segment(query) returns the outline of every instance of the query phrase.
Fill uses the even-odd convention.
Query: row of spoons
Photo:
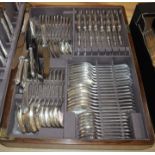
[[[69,77],[68,100],[68,110],[73,112],[79,116],[79,131],[80,129],[79,137],[83,138],[84,137],[98,139],[127,139],[131,138],[131,131],[129,123],[129,113],[135,111],[134,97],[132,90],[132,80],[130,70],[127,64],[110,65],[100,66],[95,66],[87,62],[84,62],[80,64],[71,65],[69,68]],[[82,122],[81,123],[81,119],[86,121]]]

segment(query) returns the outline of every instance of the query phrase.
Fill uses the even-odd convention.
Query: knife
[[[26,49],[26,44],[25,42],[26,38],[26,34],[29,18],[29,10],[25,12],[24,19],[20,35],[18,41],[16,50],[13,61],[12,65],[12,69],[15,69],[16,68],[18,63],[18,59],[21,55],[26,56],[28,52]]]
[[[0,52],[0,61],[3,67],[6,65],[6,61],[1,51]]]
[[[3,14],[8,25],[9,29],[12,35],[14,33],[14,29],[10,19],[8,15],[7,14],[6,10],[4,8],[3,10]]]
[[[4,18],[3,13],[1,8],[0,11],[0,21],[3,27],[9,41],[11,41],[11,34],[8,27],[5,19]]]
[[[0,41],[0,47],[2,51],[2,53],[6,59],[8,56],[8,54],[6,49],[3,44],[1,38]]]
[[[43,71],[41,63],[39,58],[38,47],[36,40],[36,31],[35,20],[32,18],[30,18],[29,23],[29,27],[30,25],[27,35],[27,47],[30,47],[31,46],[33,50],[33,52],[35,63],[35,68],[38,76],[39,75],[41,75],[37,78],[39,79],[43,79],[39,77],[42,77],[43,73]]]
[[[18,12],[20,8],[20,2],[15,2],[15,5]]]

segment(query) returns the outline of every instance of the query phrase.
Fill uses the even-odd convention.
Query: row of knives
[[[6,36],[6,39],[4,44],[4,40],[1,35],[0,40],[0,63],[2,67],[5,67],[6,65],[8,54],[8,52],[6,46],[6,42],[9,43],[12,41],[12,37],[14,33],[14,27],[10,18],[8,15],[8,14],[5,8],[0,8],[0,25],[2,30]]]
[[[33,37],[34,32],[31,25],[30,21],[31,19],[29,13],[29,11],[27,11],[24,16],[23,27],[22,25],[21,31],[17,45],[17,47],[15,55],[13,59],[13,63],[12,68],[15,69],[17,68],[17,73],[15,78],[15,82],[19,87],[24,89],[26,80],[31,79],[37,79],[41,81],[49,76],[50,64],[50,57],[46,47],[40,49],[41,51],[39,54],[38,50],[39,52],[38,45],[36,40],[37,39]],[[43,58],[43,61],[41,61],[41,58]]]

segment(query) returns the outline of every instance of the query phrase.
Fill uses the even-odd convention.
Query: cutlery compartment
[[[53,58],[57,58],[63,55],[70,55],[72,54],[73,46],[73,9],[71,8],[54,8],[48,7],[46,8],[33,8],[31,11],[31,18],[33,18],[34,23],[36,27],[35,32],[36,30],[36,39],[40,48],[46,39],[46,41],[49,47],[51,55]],[[43,39],[44,36],[45,39]]]
[[[92,145],[97,143],[111,140],[120,141],[148,140],[150,137],[145,115],[143,102],[138,79],[131,52],[130,44],[129,44],[127,27],[124,20],[123,13],[123,9],[120,7],[78,8],[80,7],[71,8],[67,7],[63,8],[53,7],[33,7],[30,13],[30,19],[35,26],[34,38],[38,45],[38,54],[45,46],[49,46],[50,58],[50,73],[48,77],[40,80],[39,76],[35,78],[27,78],[27,86],[21,92],[19,84],[15,86],[14,92],[12,97],[11,110],[9,118],[8,134],[12,137],[35,139],[52,140],[70,140],[69,144],[81,142],[91,141]],[[90,34],[86,34],[86,44],[84,38],[80,37],[82,46],[78,47],[78,33],[77,27],[79,23],[77,21],[77,14],[80,12],[81,17],[87,16],[91,13],[91,20],[94,20],[92,12],[97,15],[97,28],[99,29],[101,25],[100,17],[103,12],[107,14],[107,19],[103,21],[105,25],[105,35],[101,35],[100,31],[93,37],[94,41],[93,47],[90,47]],[[119,32],[112,30],[113,26],[119,28],[121,24],[119,34],[122,40],[122,44],[113,43],[113,36],[110,41],[112,44],[108,45],[107,35],[113,35]],[[85,28],[85,23],[82,18],[80,32],[83,36],[88,30],[90,25],[86,20],[86,31]],[[54,113],[53,102],[63,102],[59,109],[62,113],[61,116],[57,110],[54,118]],[[111,11],[114,15],[115,10],[118,13],[120,24],[119,26],[117,19],[112,26]],[[99,36],[104,38],[103,44],[99,38],[100,45],[96,44],[95,38]],[[60,128],[55,124],[63,117],[63,124]],[[20,125],[16,114],[21,114],[20,118],[24,122]],[[43,57],[39,57],[41,65],[45,63]],[[23,123],[26,132],[21,130]],[[34,116],[30,115],[30,106]],[[93,36],[96,32],[95,28],[92,33]],[[38,119],[41,124],[37,127]],[[110,27],[111,30],[106,30],[106,27]],[[34,125],[37,129],[32,131]],[[119,42],[119,36],[117,36],[117,42]],[[92,28],[95,26],[93,21]],[[45,85],[47,88],[43,89]]]
[[[51,139],[55,138],[62,139],[68,138],[73,139],[87,139],[91,140],[96,139],[101,140],[112,139],[116,140],[117,139],[147,139],[148,134],[145,125],[143,111],[142,102],[141,98],[139,94],[139,88],[136,75],[134,71],[133,65],[131,63],[131,57],[116,57],[118,58],[110,57],[100,58],[96,57],[95,59],[90,57],[76,57],[68,61],[58,60],[54,60],[52,64],[53,70],[58,69],[63,69],[65,72],[63,83],[63,102],[61,108],[63,115],[63,128],[42,127],[36,132],[21,133],[18,123],[17,118],[17,112],[18,106],[22,101],[24,96],[22,94],[18,94],[16,90],[13,99],[13,103],[10,120],[10,126],[8,131],[10,135],[14,137],[37,138],[46,138]],[[37,85],[36,86],[37,81],[32,79],[31,83],[32,85],[28,92],[28,97],[29,101],[32,96],[41,99],[42,97],[41,93],[49,101],[51,97],[51,101],[60,97],[56,94],[52,94],[51,91],[57,92],[57,90],[50,87],[50,83],[56,84],[62,81],[53,80],[52,76],[49,76],[49,79],[45,79],[44,83],[38,81],[40,86],[48,84],[48,88],[38,94]],[[79,115],[84,112],[85,113],[91,111],[95,117],[93,118],[95,134],[93,138],[91,137],[80,138],[79,131],[80,131],[79,126]],[[97,74],[93,76],[96,81],[92,82],[91,79],[86,79],[85,74],[82,74],[84,80],[79,81],[74,80],[72,82],[70,78],[72,75],[70,68],[71,66],[80,65],[85,63],[84,71],[87,72],[88,67],[94,67],[96,71],[91,68],[89,73]],[[72,101],[75,105],[75,102],[78,106],[78,108],[69,109],[69,104]],[[72,89],[75,91],[71,101],[68,100],[70,99],[70,94],[69,89],[73,88]],[[88,88],[90,91],[92,86],[92,91],[89,95],[85,92]],[[81,105],[84,100],[87,104],[82,107]],[[84,90],[78,89],[81,84]],[[78,69],[82,70],[82,66]],[[91,83],[91,87],[87,86]],[[82,92],[76,92],[79,90]],[[123,79],[121,79],[121,75]]]
[[[74,11],[74,56],[91,56],[96,55],[94,56],[107,55],[120,55],[121,52],[122,54],[123,55],[129,55],[129,50],[128,48],[129,46],[126,33],[127,29],[122,15],[123,15],[122,9],[119,7],[100,7],[96,8],[75,8]]]
[[[22,92],[20,92],[20,87],[17,85],[12,98],[12,103],[10,121],[9,119],[10,123],[8,130],[9,135],[14,137],[35,138],[39,139],[44,138],[42,139],[58,138],[62,139],[64,137],[65,115],[67,100],[66,102],[66,97],[65,93],[67,88],[66,81],[67,76],[66,73],[67,72],[66,67],[67,66],[66,61],[60,59],[58,60],[54,60],[51,62],[50,69],[50,73],[48,78],[43,80],[44,81],[40,81],[36,79],[29,79],[29,81],[27,81],[28,85],[24,88],[26,93]],[[46,117],[46,119],[44,116],[44,122],[43,120],[37,128],[38,129],[33,131],[32,128],[31,124],[29,122],[30,119],[29,114],[24,118],[29,117],[29,119],[24,123],[30,125],[28,128],[25,124],[25,128],[27,132],[20,132],[22,131],[19,125],[19,122],[17,116],[17,112],[19,107],[21,106],[26,107],[30,107],[31,103],[31,100],[35,101],[34,102],[34,104],[33,111],[39,104],[40,106],[38,110],[38,115],[39,120],[45,113]],[[55,107],[59,107],[59,112],[54,115],[55,116],[52,115],[53,111],[51,110]],[[56,115],[60,117],[61,125],[60,124],[55,124]],[[47,117],[50,116],[50,119]]]
[[[68,73],[69,76],[68,81],[68,106],[67,104],[68,111],[76,113],[77,121],[78,123],[80,118],[78,116],[82,113],[86,113],[91,110],[94,115],[93,121],[94,121],[95,134],[93,139],[142,139],[147,137],[147,133],[144,120],[142,102],[141,97],[137,94],[141,93],[139,91],[137,79],[130,57],[118,57],[94,58],[96,59],[88,58],[77,58],[77,57],[69,62]],[[79,125],[77,122],[77,131],[76,136],[77,134],[79,138],[78,132]],[[134,134],[138,132],[140,134]],[[74,76],[76,73],[76,77]]]

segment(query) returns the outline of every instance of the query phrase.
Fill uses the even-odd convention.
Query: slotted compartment
[[[70,87],[70,65],[80,64],[84,62],[87,62],[93,65],[97,68],[96,74],[97,82],[97,92],[98,96],[97,100],[98,104],[98,113],[94,117],[99,116],[100,132],[101,130],[100,136],[94,139],[91,139],[92,144],[97,141],[116,140],[147,140],[149,137],[148,129],[146,123],[144,109],[138,80],[136,70],[134,66],[134,62],[132,59],[132,53],[129,42],[128,37],[128,32],[127,27],[124,20],[123,13],[123,9],[120,7],[101,7],[97,8],[63,7],[32,7],[31,10],[30,16],[34,18],[37,24],[40,15],[56,16],[58,14],[59,16],[63,15],[69,17],[71,21],[70,39],[69,40],[71,44],[72,49],[72,53],[64,55],[63,54],[59,57],[51,57],[50,64],[50,69],[60,69],[64,70],[65,74],[64,80],[61,82],[56,80],[54,84],[58,83],[63,85],[63,98],[64,98],[61,111],[62,110],[64,118],[64,128],[41,128],[38,132],[32,133],[22,133],[19,128],[16,118],[17,104],[22,102],[23,95],[18,93],[16,86],[14,92],[12,99],[12,102],[10,115],[9,120],[8,134],[14,137],[23,138],[48,139],[52,140],[53,139],[63,140],[68,139],[72,141],[67,141],[67,143],[72,144],[73,140],[75,140],[74,142],[84,141],[87,139],[79,139],[79,126],[78,122],[79,120],[78,115],[73,112],[68,110],[68,96],[67,92]],[[77,43],[77,32],[76,25],[77,27],[76,13],[81,10],[84,12],[93,10],[108,11],[108,10],[112,11],[117,10],[119,14],[120,21],[122,28],[120,34],[122,38],[123,42],[122,46],[108,46],[106,42],[101,47],[95,46],[91,49],[88,44],[89,49],[82,49],[78,50]],[[115,113],[119,116],[117,120],[117,126],[119,126],[119,138],[111,135],[116,135],[114,129],[109,137],[105,134],[107,133],[109,134],[107,129],[110,128],[110,125],[105,125],[105,122],[109,120],[105,116],[104,109],[104,103],[108,109],[108,105],[102,97],[107,94],[106,89],[103,92],[104,86],[103,79],[98,68],[99,66],[103,67],[107,66],[111,67],[112,80],[111,83],[112,87],[111,87],[113,99],[113,109],[115,110],[108,113],[109,116],[113,117],[113,113]],[[126,66],[126,70],[128,70],[128,74],[127,76],[130,82],[126,85],[128,89],[127,91],[130,95],[124,101],[120,101],[121,96],[121,92],[119,89],[119,85],[116,78],[117,74],[115,66],[123,64]],[[122,107],[127,107],[128,100],[133,103],[129,110],[124,111]],[[49,83],[49,84],[53,82],[50,77],[44,81]],[[127,118],[124,126],[122,119]],[[38,29],[37,31],[40,38],[40,30]],[[116,125],[114,123],[111,126],[111,128]],[[122,71],[122,75],[126,77],[126,76]],[[124,135],[129,132],[128,136]],[[42,98],[39,95],[38,98]],[[89,34],[87,37],[89,38]]]
[[[129,47],[128,41],[126,37],[126,26],[122,15],[123,13],[121,8],[117,7],[101,7],[103,8],[97,7],[99,8],[75,8],[74,11],[74,22],[75,20],[74,29],[74,56],[101,56],[99,55],[108,56],[122,56],[120,55],[128,56],[129,54],[128,45]],[[113,33],[112,28],[112,23],[108,21],[109,25],[107,26],[105,21],[110,20],[112,13],[113,15],[116,30]],[[117,31],[117,19],[118,19],[121,25],[121,29]],[[80,29],[79,31],[78,20],[80,15],[81,24]],[[96,14],[97,20],[97,22],[95,22],[94,15],[95,14]],[[107,32],[107,27],[110,26],[110,32]],[[94,24],[91,25],[89,24],[89,20]],[[116,12],[118,14],[118,18],[116,17]],[[109,41],[107,37],[110,37],[110,41]],[[86,22],[84,22],[84,17],[86,20]],[[97,30],[96,32],[95,30],[95,25]],[[103,24],[100,24],[102,20]],[[79,39],[80,37],[81,41],[80,43]],[[119,39],[118,35],[119,37],[120,35],[120,41]],[[103,28],[100,27],[103,26]]]
[[[87,62],[97,68],[98,67],[103,67],[103,68],[97,69],[96,78],[97,76],[97,87],[96,91],[97,95],[96,106],[92,108],[90,108],[94,114],[95,117],[94,122],[96,118],[97,120],[97,127],[96,131],[99,127],[101,132],[100,134],[97,130],[96,134],[103,135],[95,138],[98,139],[143,139],[146,135],[147,137],[147,131],[145,131],[145,124],[142,120],[144,119],[142,104],[141,97],[136,95],[139,93],[138,83],[137,82],[135,73],[133,73],[133,66],[129,57],[123,57],[119,58],[119,57],[115,58],[111,57],[99,58],[95,57],[95,59],[94,59],[90,57],[83,57],[81,58],[75,58],[69,62],[69,66],[82,64],[83,62]],[[128,77],[130,78],[128,83],[125,86],[129,87],[125,93],[130,94],[126,97],[121,94],[120,86],[118,82],[118,77],[116,80],[117,73],[115,67],[119,65],[124,65],[125,67],[128,71],[129,75]],[[109,82],[111,86],[107,88],[107,90],[106,91],[107,84],[103,82],[102,84],[102,82],[104,79],[104,75],[100,74],[100,72],[105,70],[104,69],[104,67],[110,67],[112,72],[112,80],[113,81]],[[111,134],[109,129],[115,130],[115,126],[116,126],[121,129],[120,130],[120,134],[119,132],[120,137],[114,136],[112,136],[112,134],[116,135],[114,130]],[[107,115],[113,117],[113,113],[120,117],[116,118],[112,118],[115,120],[108,120]],[[78,138],[78,124],[75,124],[77,130],[76,134]],[[110,87],[112,92],[111,97],[109,96],[110,92],[108,93]],[[109,105],[111,101],[112,99],[113,101],[113,106]],[[137,137],[135,133],[139,130],[139,137],[138,135]],[[115,122],[111,123],[106,123],[109,121],[116,121],[116,124]],[[70,88],[70,83],[68,79],[68,88]],[[111,135],[107,135],[105,134],[108,133],[108,130]],[[68,71],[68,75],[71,75],[71,72]],[[108,108],[113,109],[108,112]],[[138,119],[140,124],[136,123]],[[124,75],[124,71],[120,74]],[[126,133],[129,136],[125,136]],[[90,107],[92,106],[90,102]],[[88,110],[84,110],[85,112]],[[78,120],[78,116],[77,114],[77,118]]]

